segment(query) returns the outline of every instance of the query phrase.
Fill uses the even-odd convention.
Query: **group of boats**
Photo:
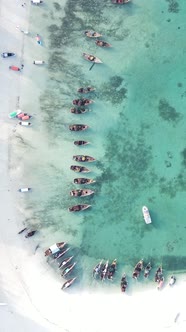
[[[102,259],[94,268],[93,271],[93,276],[95,279],[100,278],[103,282],[105,279],[112,280],[116,270],[117,260],[118,259],[114,259],[110,265],[108,259],[105,263]]]
[[[74,255],[69,256],[64,259],[64,257],[61,261],[61,259],[70,249],[70,247],[65,248],[67,244],[66,242],[58,242],[60,243],[56,243],[49,247],[45,252],[45,256],[47,257],[51,257],[53,262],[57,262],[58,263],[58,267],[61,271],[62,269],[61,276],[64,278],[68,277],[70,273],[72,273],[73,270],[77,263],[78,262],[72,262]],[[64,290],[72,285],[77,278],[78,277],[72,277],[74,278],[67,279],[63,284],[61,288],[62,289]]]

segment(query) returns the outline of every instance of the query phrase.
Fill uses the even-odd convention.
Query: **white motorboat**
[[[31,191],[31,188],[21,188],[17,191],[22,192],[26,192]]]
[[[146,224],[148,224],[152,223],[151,217],[148,209],[146,206],[143,206],[142,209],[143,216]]]

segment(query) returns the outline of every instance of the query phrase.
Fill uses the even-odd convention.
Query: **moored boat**
[[[113,278],[114,273],[115,274],[117,262],[117,259],[114,259],[112,263],[110,264],[112,265],[109,265],[107,274],[107,278],[110,280],[114,279]]]
[[[126,278],[126,274],[124,273],[121,279],[120,288],[121,286],[121,291],[124,292],[125,292],[128,285],[127,279]]]
[[[71,108],[70,111],[71,113],[76,114],[84,114],[90,111],[89,110],[88,108]]]
[[[69,126],[69,130],[74,131],[83,131],[89,128],[89,126],[88,125],[80,124],[74,124]]]
[[[157,281],[158,284],[157,288],[158,290],[162,288],[164,284],[164,277],[163,274],[159,281]]]
[[[108,259],[104,265],[103,263],[102,269],[100,275],[101,280],[104,281],[106,278],[108,270],[109,265],[109,261]]]
[[[55,254],[53,256],[54,261],[58,260],[60,258],[66,254],[70,249],[70,247],[66,248],[67,249],[60,251],[62,250],[59,251]]]
[[[17,110],[15,111],[14,111],[10,113],[9,114],[8,116],[10,119],[15,118],[21,113],[23,112],[21,110]]]
[[[42,44],[41,36],[38,34],[36,34],[36,40],[39,45],[43,45]]]
[[[65,282],[61,288],[62,289],[64,290],[69,287],[73,284],[77,277],[73,277],[75,278],[70,279]]]
[[[58,267],[59,269],[62,268],[70,262],[74,257],[75,256],[71,256],[69,257],[68,257],[61,262]]]
[[[93,38],[97,38],[103,36],[101,34],[95,31],[89,30],[87,30],[83,33],[88,37]]]
[[[111,44],[108,43],[104,41],[100,40],[96,40],[95,43],[97,46],[102,47],[108,47],[106,48],[111,47]]]
[[[90,144],[90,142],[82,140],[76,140],[78,141],[74,141],[74,145],[77,145],[78,146]]]
[[[75,178],[74,181],[75,184],[81,184],[86,185],[91,184],[96,182],[96,180],[87,178]]]
[[[28,120],[32,118],[32,116],[27,113],[24,113],[22,112],[18,114],[17,113],[16,118],[23,120],[21,121],[25,121]]]
[[[136,279],[139,277],[141,270],[142,272],[143,266],[143,259],[141,259],[136,265],[133,272],[132,276],[135,280]]]
[[[77,262],[72,263],[74,264],[70,264],[66,266],[66,267],[61,274],[62,277],[64,277],[72,272],[73,269],[77,263]]]
[[[76,172],[78,172],[87,173],[91,171],[87,168],[82,166],[72,165],[71,164],[70,169]]]
[[[126,4],[130,2],[132,0],[112,0],[112,3],[117,4]]]
[[[152,222],[148,208],[145,206],[143,206],[142,209],[143,216],[146,224],[148,224],[152,223]]]
[[[74,104],[72,105],[82,106],[86,106],[91,104],[95,102],[94,101],[90,99],[84,98],[80,99],[74,99],[72,103]]]
[[[11,65],[13,66],[9,66],[9,69],[15,71],[21,71],[21,69],[19,67],[15,66]]]
[[[14,56],[16,56],[16,54],[11,52],[3,52],[2,54],[1,52],[1,57],[6,58]]]
[[[74,155],[73,158],[73,160],[80,162],[92,162],[96,161],[96,159],[90,156],[82,155]]]
[[[174,285],[176,281],[176,277],[173,275],[172,275],[169,282],[169,286],[173,286]]]
[[[85,210],[91,207],[91,205],[85,204],[78,204],[80,205],[76,205],[68,208],[68,211],[71,212],[77,212]]]
[[[96,63],[102,63],[102,61],[97,57],[93,55],[85,53],[82,54],[82,55],[85,60]]]
[[[19,124],[19,125],[24,126],[29,126],[33,125],[29,122],[20,121]]]
[[[89,189],[78,189],[74,190],[71,190],[70,192],[70,196],[78,197],[82,197],[89,196],[94,194],[94,191]]]
[[[162,277],[163,277],[163,271],[161,266],[160,265],[156,271],[155,276],[155,282],[160,282]]]
[[[96,276],[99,276],[103,267],[103,260],[102,260],[94,267],[93,272],[93,277],[96,278],[98,277]]]
[[[21,188],[17,190],[20,192],[27,192],[32,190],[32,188],[26,187],[25,188]]]
[[[89,86],[84,88],[82,87],[77,90],[78,93],[80,93],[84,94],[95,91],[95,88],[91,87],[90,88]]]
[[[60,251],[62,249],[63,249],[66,244],[66,242],[58,242],[60,243],[56,243],[49,247],[45,252],[45,256],[48,256],[53,255]]]
[[[144,270],[144,277],[147,278],[149,276],[151,268],[152,268],[150,261],[146,266]]]

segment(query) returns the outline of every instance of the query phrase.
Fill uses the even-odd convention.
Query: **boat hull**
[[[93,55],[85,53],[83,53],[83,57],[84,59],[93,63],[98,63],[96,64],[103,63],[98,57],[96,57]]]
[[[148,224],[152,223],[152,222],[148,208],[145,206],[143,206],[142,209],[142,211],[145,223]]]
[[[87,29],[84,33],[87,37],[92,38],[97,38],[103,36],[99,33],[94,31],[88,30]]]
[[[77,212],[85,210],[91,207],[91,205],[85,204],[81,205],[79,205],[73,206],[69,208],[68,209],[69,212]]]

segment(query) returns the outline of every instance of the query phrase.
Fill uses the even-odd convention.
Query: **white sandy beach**
[[[11,163],[11,149],[9,145],[10,139],[15,128],[12,122],[8,120],[8,114],[18,108],[18,96],[21,100],[24,82],[24,75],[29,75],[29,67],[21,73],[11,72],[8,68],[12,61],[8,59],[1,59],[0,92],[1,107],[0,116],[1,129],[0,134],[0,175],[1,187],[0,250],[1,254],[0,285],[0,332],[45,332],[49,331],[54,332],[60,331],[77,332],[92,332],[131,331],[135,329],[146,331],[167,331],[186,331],[186,308],[185,304],[186,284],[186,276],[179,277],[174,287],[170,288],[167,281],[162,291],[157,291],[156,285],[151,289],[140,291],[134,289],[127,294],[121,294],[119,290],[116,294],[105,294],[100,292],[96,294],[86,291],[80,294],[68,294],[60,290],[62,282],[50,269],[43,254],[45,249],[41,247],[35,252],[36,243],[31,239],[16,235],[23,227],[16,210],[14,195],[15,186],[10,176],[9,168]],[[14,63],[19,66],[24,62],[24,34],[16,29],[17,25],[28,30],[28,18],[31,8],[28,1],[25,8],[21,6],[23,2],[18,0],[0,0],[0,29],[1,53],[5,51],[12,51],[19,55]]]

